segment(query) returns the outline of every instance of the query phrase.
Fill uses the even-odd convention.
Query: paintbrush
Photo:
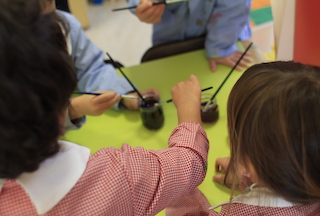
[[[155,2],[151,5],[167,4],[175,3],[185,1],[189,1],[187,0],[162,0]],[[138,5],[134,6],[128,7],[113,9],[112,11],[119,11],[123,10],[132,9],[136,8]]]
[[[101,93],[87,92],[79,91],[75,91],[72,93],[77,94],[84,94],[91,95],[95,95],[97,96],[103,94]],[[136,99],[137,97],[133,95],[121,95],[121,98],[129,98]]]

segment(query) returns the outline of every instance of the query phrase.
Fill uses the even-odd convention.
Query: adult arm
[[[248,23],[251,1],[252,0],[217,0],[212,12],[209,22],[207,24],[207,35],[205,44],[207,57],[212,58],[224,57],[238,50],[236,43],[240,35],[240,33],[245,34],[243,31],[245,25]],[[246,34],[249,35],[250,28],[246,28]]]
[[[226,65],[232,67],[234,66],[242,54],[242,52],[238,50],[236,43],[240,37],[245,38],[251,37],[251,30],[249,24],[249,15],[251,0],[241,0],[237,1],[227,0],[217,0],[209,21],[207,25],[207,35],[205,45],[206,50],[206,54],[209,59],[210,69],[215,72],[217,63],[225,64]],[[238,70],[242,70],[242,67],[248,67],[252,60],[245,56],[239,63],[239,65],[235,68]]]

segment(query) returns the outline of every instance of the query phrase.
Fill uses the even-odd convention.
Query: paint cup
[[[211,99],[212,95],[208,94],[202,94],[201,101],[201,118],[203,123],[214,123],[218,120],[219,116],[218,104],[215,98],[211,101]],[[208,101],[210,101],[208,105],[207,106]]]
[[[141,119],[143,124],[147,129],[154,130],[160,129],[163,125],[164,123],[164,116],[163,112],[162,107],[159,103],[159,97],[153,94],[148,94],[142,97],[146,100],[142,100],[140,97],[138,100],[138,105],[140,112]]]

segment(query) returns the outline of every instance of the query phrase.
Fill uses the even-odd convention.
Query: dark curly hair
[[[42,161],[58,152],[59,148],[57,141],[63,129],[60,120],[69,103],[69,98],[76,86],[76,77],[74,67],[67,51],[65,36],[62,29],[64,25],[56,14],[41,15],[41,7],[38,0],[0,0],[0,115],[0,178],[14,179],[24,172],[31,172],[37,169]]]

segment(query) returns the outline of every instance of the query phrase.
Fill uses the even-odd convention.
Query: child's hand
[[[240,58],[243,53],[242,51],[237,51],[231,54],[231,55],[220,58],[210,58],[209,61],[211,71],[216,71],[218,63],[226,65],[232,67],[235,65]],[[252,62],[252,60],[247,56],[250,56],[246,54],[239,63],[237,67],[235,69],[240,71],[243,70],[243,67],[249,67]]]
[[[100,115],[104,112],[111,108],[119,101],[121,97],[114,91],[94,91],[97,93],[101,93],[103,94],[97,96],[91,95],[83,95],[78,97],[72,98],[72,99],[69,106],[69,116],[71,120],[77,119],[80,118],[85,115],[91,115],[95,116]]]
[[[225,176],[226,170],[227,170],[229,165],[230,159],[229,157],[224,157],[226,158],[219,158],[216,160],[215,169],[216,172],[221,172],[221,174],[217,174],[213,176],[213,180],[219,183],[224,184],[226,175]],[[237,174],[229,173],[226,182],[226,186],[231,188],[234,183],[236,187],[235,189],[238,190],[240,190],[239,186],[242,178],[242,176],[245,171],[245,170],[242,166],[238,165],[238,167]]]
[[[224,183],[225,175],[227,169],[229,165],[230,159],[231,158],[227,157],[225,158],[219,158],[216,160],[215,167],[215,171],[217,172],[221,172],[221,174],[218,174],[213,176],[213,180],[217,182],[222,184]],[[232,184],[232,182],[227,182],[229,185],[229,183]]]
[[[161,18],[165,8],[165,4],[153,5],[152,6],[152,1],[146,0],[141,0],[139,5],[136,9],[136,15],[139,19],[140,21],[151,24],[155,24],[160,22],[161,20]]]
[[[138,108],[138,99],[140,98],[138,94],[135,92],[133,93],[129,93],[126,95],[132,95],[136,96],[136,99],[127,98],[123,98],[122,100],[122,104],[128,109],[133,110],[137,110]],[[159,96],[159,92],[155,89],[146,89],[148,90],[140,91],[140,94],[143,96],[147,94],[153,94],[157,96]]]
[[[173,98],[173,102],[177,108],[178,114],[179,123],[184,122],[190,121],[194,122],[201,123],[200,111],[201,99],[201,87],[198,78],[194,75],[190,75],[190,76],[189,80],[177,83],[172,89],[171,92]]]

